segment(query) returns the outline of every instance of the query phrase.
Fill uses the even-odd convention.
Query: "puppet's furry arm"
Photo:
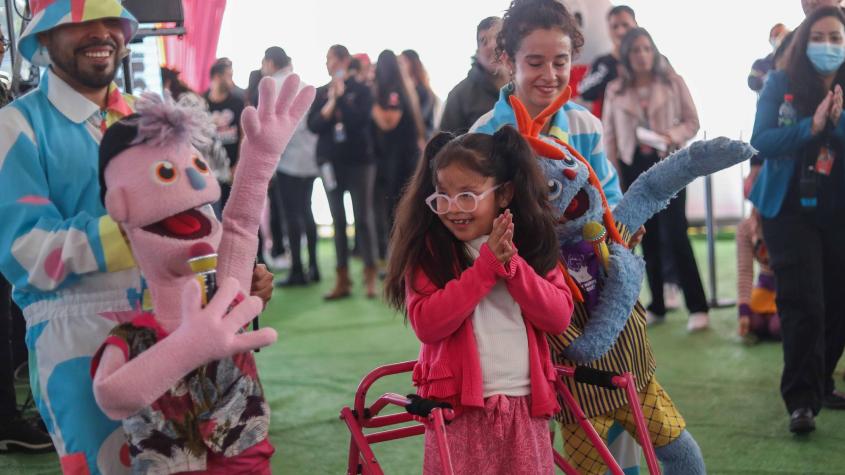
[[[230,196],[223,213],[223,235],[218,251],[218,274],[221,278],[234,277],[240,282],[242,289],[249,290],[258,243],[257,234],[269,184],[281,155],[313,100],[315,92],[313,87],[309,86],[300,89],[298,76],[291,74],[284,82],[279,93],[274,78],[265,78],[261,82],[258,108],[249,107],[242,113],[242,123],[244,138]]]
[[[712,140],[695,142],[690,146],[676,152],[656,164],[639,176],[629,188],[613,212],[615,220],[625,225],[632,230],[637,230],[649,219],[668,205],[669,201],[681,190],[698,177],[707,175],[732,166],[748,159],[755,154],[755,150],[746,143],[720,137]]]

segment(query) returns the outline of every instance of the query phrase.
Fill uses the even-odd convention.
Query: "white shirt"
[[[300,121],[277,166],[277,171],[296,177],[315,177],[319,175],[319,169],[317,164],[316,153],[317,136],[308,129],[306,115]],[[293,72],[289,66],[278,71],[271,76],[276,82],[278,92],[287,77]],[[300,82],[300,90],[306,86],[305,82]]]
[[[530,374],[528,350],[527,332],[520,308],[509,293],[503,280],[499,280],[487,296],[480,301],[475,310],[472,318],[473,328],[478,350],[483,380],[483,398],[498,394],[509,396],[525,396],[530,394]],[[467,243],[467,248],[474,259],[478,257],[481,245],[487,241],[488,236],[483,236]]]

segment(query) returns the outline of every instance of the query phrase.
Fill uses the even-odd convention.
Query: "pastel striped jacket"
[[[616,170],[607,159],[604,146],[601,121],[585,108],[569,100],[552,118],[549,135],[571,145],[587,160],[601,182],[609,205],[613,207],[621,201],[622,194]],[[492,134],[505,125],[517,126],[514,113],[508,101],[508,97],[512,94],[512,86],[504,86],[500,92],[500,96],[493,109],[478,119],[469,131],[479,133]]]
[[[98,148],[104,127],[132,112],[129,100],[113,84],[109,91],[108,109],[104,112],[95,104],[77,92],[48,69],[39,87],[0,110],[0,215],[4,224],[0,227],[0,270],[14,286],[14,299],[23,309],[39,301],[58,299],[60,292],[92,274],[125,270],[134,267],[134,261],[116,223],[108,217],[100,199],[98,176]]]

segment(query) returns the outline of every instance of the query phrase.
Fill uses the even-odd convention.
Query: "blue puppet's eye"
[[[563,187],[561,182],[555,179],[550,179],[547,184],[549,188],[549,192],[548,199],[551,200],[555,200],[560,197],[562,193]]]

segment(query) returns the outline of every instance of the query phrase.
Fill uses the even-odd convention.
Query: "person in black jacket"
[[[373,198],[376,169],[373,150],[370,115],[373,105],[373,98],[369,88],[357,82],[347,71],[351,58],[346,46],[334,45],[328,50],[326,65],[332,80],[327,84],[317,89],[315,100],[308,114],[308,128],[318,136],[317,149],[317,159],[320,164],[334,226],[334,238],[337,260],[337,280],[333,290],[323,297],[330,300],[348,297],[352,288],[348,272],[349,248],[346,233],[347,222],[343,199],[344,192],[349,191],[352,199],[353,211],[365,266],[364,275],[367,298],[375,298],[376,269],[375,264],[377,252],[373,214]]]
[[[778,23],[771,28],[769,36],[769,42],[774,50],[766,56],[762,58],[755,60],[747,79],[748,87],[753,91],[759,94],[762,90],[764,84],[769,72],[775,70],[775,65],[780,56],[778,54],[779,47],[782,41],[790,32],[783,23]]]
[[[603,103],[605,90],[610,82],[618,77],[618,70],[620,63],[620,56],[619,52],[622,39],[629,30],[638,26],[636,20],[634,10],[624,4],[611,8],[607,15],[608,27],[614,48],[611,53],[596,58],[587,74],[578,85],[581,98],[586,101]],[[600,106],[593,110],[602,111]],[[599,111],[599,118],[602,118]]]
[[[412,86],[404,75],[397,57],[391,50],[384,50],[377,58],[373,88],[374,102],[372,113],[374,128],[374,142],[377,167],[376,184],[375,216],[379,257],[383,259],[387,259],[388,235],[393,226],[395,209],[402,195],[403,189],[414,173],[421,151],[421,145],[425,140],[426,127],[420,106],[422,99],[416,100]]]
[[[472,67],[466,78],[456,85],[448,94],[440,125],[440,130],[450,132],[457,135],[467,132],[477,119],[492,109],[499,96],[499,89],[508,82],[508,77],[497,60],[496,51],[496,38],[501,28],[502,22],[500,17],[488,17],[481,21],[477,28],[477,49],[473,60]]]

